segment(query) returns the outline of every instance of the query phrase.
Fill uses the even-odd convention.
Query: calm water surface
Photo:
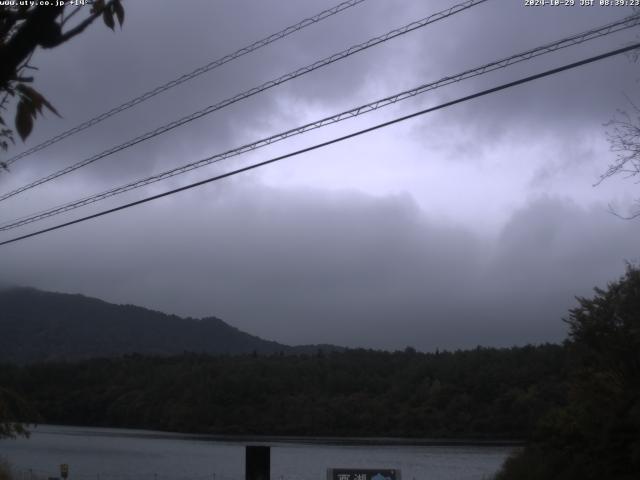
[[[59,475],[59,464],[66,463],[70,466],[69,480],[219,480],[244,479],[244,443],[214,440],[207,437],[132,430],[50,426],[39,426],[32,434],[31,439],[0,440],[0,455],[11,463],[19,480],[40,480]],[[273,480],[325,480],[327,468],[380,468],[401,469],[403,480],[477,480],[491,478],[514,447],[478,446],[419,446],[343,445],[284,443],[271,443],[271,472]]]

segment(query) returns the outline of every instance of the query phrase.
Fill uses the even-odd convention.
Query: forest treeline
[[[90,358],[116,357],[136,353],[158,355],[179,355],[185,351],[212,354],[249,354],[254,351],[264,354],[283,352],[289,354],[312,353],[319,349],[340,351],[340,347],[325,345],[290,346],[263,339],[240,330],[213,316],[200,319],[184,318],[132,305],[117,305],[89,297],[14,287],[0,290],[0,362],[15,363],[28,363],[82,360]]]
[[[569,337],[566,342],[568,375],[567,382],[567,405],[551,410],[541,417],[525,448],[508,460],[496,479],[503,480],[638,480],[640,470],[640,268],[629,266],[626,273],[620,280],[610,283],[605,290],[596,288],[592,298],[578,298],[578,306],[570,310],[568,318]]]
[[[186,354],[174,356],[135,355],[64,363],[0,364],[0,426],[8,436],[19,434],[15,420],[81,425],[141,428],[200,433],[317,436],[353,436],[526,439],[528,444],[508,459],[496,478],[500,480],[636,480],[640,471],[640,268],[629,266],[625,275],[588,298],[578,297],[566,320],[568,337],[562,345],[525,346],[505,349],[485,348],[451,352],[419,353],[410,348],[398,353],[366,350],[340,350],[301,355],[281,353],[232,355]]]
[[[314,355],[272,355],[216,356],[201,354],[185,354],[171,357],[132,355],[120,358],[96,359],[71,363],[46,363],[21,366],[10,364],[0,365],[0,384],[16,392],[31,403],[43,423],[139,428],[198,433],[316,436],[360,436],[519,439],[528,437],[539,418],[551,409],[566,404],[566,346],[548,344],[503,349],[487,348],[453,352],[419,353],[410,348],[400,352],[349,350],[342,352],[318,352]],[[30,422],[37,418],[21,418]]]

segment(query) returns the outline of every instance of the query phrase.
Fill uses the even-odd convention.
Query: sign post
[[[392,469],[360,469],[338,468],[327,469],[327,480],[401,480],[401,474],[400,470]]]
[[[270,480],[270,447],[266,446],[245,446],[245,480]]]

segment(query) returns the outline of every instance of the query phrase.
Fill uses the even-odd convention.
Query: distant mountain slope
[[[0,290],[0,361],[20,363],[43,361],[84,359],[94,357],[109,357],[132,353],[168,355],[190,352],[217,354],[270,353],[300,353],[314,351],[320,346],[293,347],[262,339],[239,330],[214,317],[200,319],[184,318],[130,305],[117,305],[84,296],[47,292],[29,288],[12,288]]]

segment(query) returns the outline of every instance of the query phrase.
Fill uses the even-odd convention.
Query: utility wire
[[[606,25],[570,36],[558,41],[534,48],[451,76],[407,90],[385,98],[285,131],[197,161],[96,194],[71,202],[15,219],[0,225],[0,231],[6,231],[100,201],[110,197],[154,183],[214,163],[258,149],[288,138],[319,128],[383,108],[432,90],[509,66],[548,53],[617,32],[640,24],[640,13]]]
[[[184,186],[162,193],[70,221],[4,241],[0,242],[0,246],[2,246],[69,226],[139,205],[229,177],[292,157],[328,146],[337,143],[435,111],[523,84],[598,61],[636,49],[640,47],[640,42],[631,45],[594,56],[569,64],[532,75],[463,97],[382,123],[339,137],[273,158]]]
[[[387,41],[451,16],[487,1],[488,0],[468,0],[422,19],[413,22],[357,45],[352,46],[340,52],[255,87],[184,117],[139,136],[133,139],[62,169],[10,192],[0,195],[1,202],[18,194],[81,168],[122,150],[165,133],[173,129],[269,89],[360,52]]]
[[[108,111],[90,119],[43,142],[9,159],[5,163],[10,165],[23,158],[52,145],[68,137],[93,126],[112,116],[135,106],[155,96],[205,73],[290,35],[309,26],[319,22],[345,10],[360,4],[367,0],[348,0],[301,21],[267,37],[257,41],[234,52],[226,55],[177,78],[144,93]]]

